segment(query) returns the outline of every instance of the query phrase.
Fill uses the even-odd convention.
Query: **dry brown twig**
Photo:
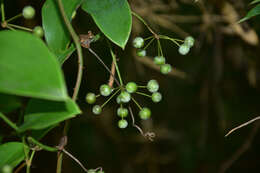
[[[230,130],[225,136],[226,137],[228,137],[230,134],[239,129],[252,123],[260,119],[260,116],[259,116],[255,118],[240,125]]]

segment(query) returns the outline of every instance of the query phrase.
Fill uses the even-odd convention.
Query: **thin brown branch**
[[[231,167],[233,163],[241,157],[241,155],[245,153],[250,147],[255,136],[256,135],[260,125],[258,122],[257,124],[255,124],[248,138],[236,152],[227,160],[221,165],[219,173],[224,173]]]
[[[143,137],[151,141],[153,141],[154,136],[155,138],[155,133],[153,132],[148,132],[144,133],[142,129],[137,125],[135,123],[135,119],[133,113],[133,112],[130,106],[128,106],[129,111],[131,116],[132,122],[132,126],[136,128],[140,133]]]
[[[251,120],[236,127],[229,131],[225,136],[226,138],[228,136],[235,131],[239,129],[252,123],[260,119],[260,116],[257,117]]]

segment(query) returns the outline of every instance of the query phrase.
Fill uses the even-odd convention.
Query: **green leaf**
[[[113,42],[124,49],[125,46],[129,38],[130,32],[131,32],[132,20],[131,11],[128,2],[125,0],[104,0],[100,1],[94,0],[84,0],[82,4],[82,9],[91,14],[95,22],[102,32]]]
[[[81,112],[76,103],[70,99],[69,99],[65,102],[58,102],[42,100],[34,99],[29,102],[29,103],[26,110],[24,119],[24,123],[19,127],[19,131],[22,132],[31,129],[37,130],[46,128],[50,126],[52,126],[67,119],[75,117],[75,115],[79,114]]]
[[[250,5],[255,4],[259,2],[260,2],[260,0],[255,0],[251,2]]]
[[[246,16],[239,21],[239,23],[243,22],[255,16],[260,14],[260,4],[258,4],[258,5],[249,11]]]
[[[21,105],[21,100],[17,97],[13,95],[1,94],[0,92],[0,112],[7,113],[12,111],[20,107],[21,107],[22,103]]]
[[[58,56],[65,53],[69,47],[70,42],[71,38],[66,26],[60,13],[60,11],[58,7],[57,0],[46,0],[46,1],[43,6],[42,11],[42,19],[43,27],[45,34],[46,41],[49,47],[53,53],[57,56]],[[83,0],[62,0],[65,12],[70,21],[73,13],[78,7],[82,1]]]
[[[44,129],[36,130],[32,130],[30,136],[37,140],[40,140],[41,139],[49,132],[54,128],[57,127],[57,124],[50,126]]]
[[[74,45],[71,45],[70,48],[67,49],[62,52],[56,52],[56,55],[58,60],[61,65],[68,59],[75,50],[76,49]]]
[[[62,101],[68,98],[65,82],[63,76],[59,63],[43,42],[43,41],[32,34],[26,32],[20,31],[0,31],[0,50],[1,54],[0,59],[0,92],[8,94],[12,94],[21,96],[25,96],[38,98],[58,101]]]
[[[7,142],[9,143],[5,143],[1,145],[0,146],[0,170],[3,166],[8,165],[14,167],[18,165],[21,161],[25,159],[25,152],[29,153],[28,152],[28,147],[23,144],[24,143],[16,142]]]

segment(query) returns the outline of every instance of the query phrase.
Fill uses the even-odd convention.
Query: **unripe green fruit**
[[[139,117],[144,120],[146,120],[150,118],[151,114],[151,112],[149,108],[144,107],[144,108],[141,109],[139,113]]]
[[[144,39],[141,37],[136,37],[133,41],[133,45],[135,48],[139,48],[143,47],[144,43]]]
[[[152,92],[153,93],[158,91],[159,89],[159,85],[157,81],[155,80],[151,80],[147,83],[147,87],[148,91]]]
[[[152,94],[152,101],[156,103],[161,101],[162,100],[162,96],[161,93],[157,92],[156,92]]]
[[[126,128],[128,126],[128,122],[126,120],[122,119],[123,120],[119,120],[118,123],[118,127],[122,129]]]
[[[163,74],[169,74],[167,73],[171,72],[172,68],[170,64],[163,64],[165,65],[160,66],[160,72]]]
[[[120,104],[122,103],[121,99],[121,95],[118,95],[116,99],[116,101],[119,105]]]
[[[12,167],[8,165],[4,165],[2,168],[1,173],[12,173],[13,168]]]
[[[128,82],[130,83],[127,83],[126,88],[127,92],[132,93],[136,92],[137,88],[137,87],[136,83],[132,82]]]
[[[96,173],[104,173],[104,171],[99,171]]]
[[[96,102],[96,95],[93,93],[88,93],[86,96],[86,102],[90,104],[92,104]]]
[[[109,96],[111,94],[112,90],[109,85],[105,84],[104,84],[100,86],[100,94],[104,96]]]
[[[43,38],[44,32],[41,26],[37,26],[33,29],[33,33],[37,36],[41,38],[42,36]]]
[[[97,172],[93,169],[90,169],[86,172],[89,173],[95,173]]]
[[[165,58],[162,56],[156,56],[154,59],[154,63],[157,65],[161,65],[165,64]]]
[[[93,113],[97,115],[101,114],[102,110],[101,106],[99,105],[94,105],[93,109],[92,110]]]
[[[187,44],[184,44],[180,45],[180,46],[178,50],[181,55],[185,55],[188,54],[189,50],[190,52],[190,48]]]
[[[122,118],[123,118],[127,117],[128,113],[128,110],[125,108],[121,108],[120,106],[117,110],[117,115]]]
[[[24,6],[22,13],[24,18],[27,19],[32,19],[35,15],[35,9],[31,6],[26,6],[25,8]]]
[[[193,37],[189,36],[185,38],[184,43],[185,44],[189,46],[189,47],[193,47],[195,41]]]
[[[140,49],[138,49],[137,52],[137,56],[142,57],[146,56],[146,50]]]
[[[128,92],[124,91],[122,93],[121,91],[120,98],[121,102],[126,103],[127,103],[131,100],[131,96]]]

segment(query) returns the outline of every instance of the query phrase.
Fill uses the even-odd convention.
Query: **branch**
[[[252,123],[255,121],[259,120],[260,118],[260,116],[257,117],[251,120],[236,127],[229,131],[225,136],[226,137],[228,137],[230,134],[239,129]]]

